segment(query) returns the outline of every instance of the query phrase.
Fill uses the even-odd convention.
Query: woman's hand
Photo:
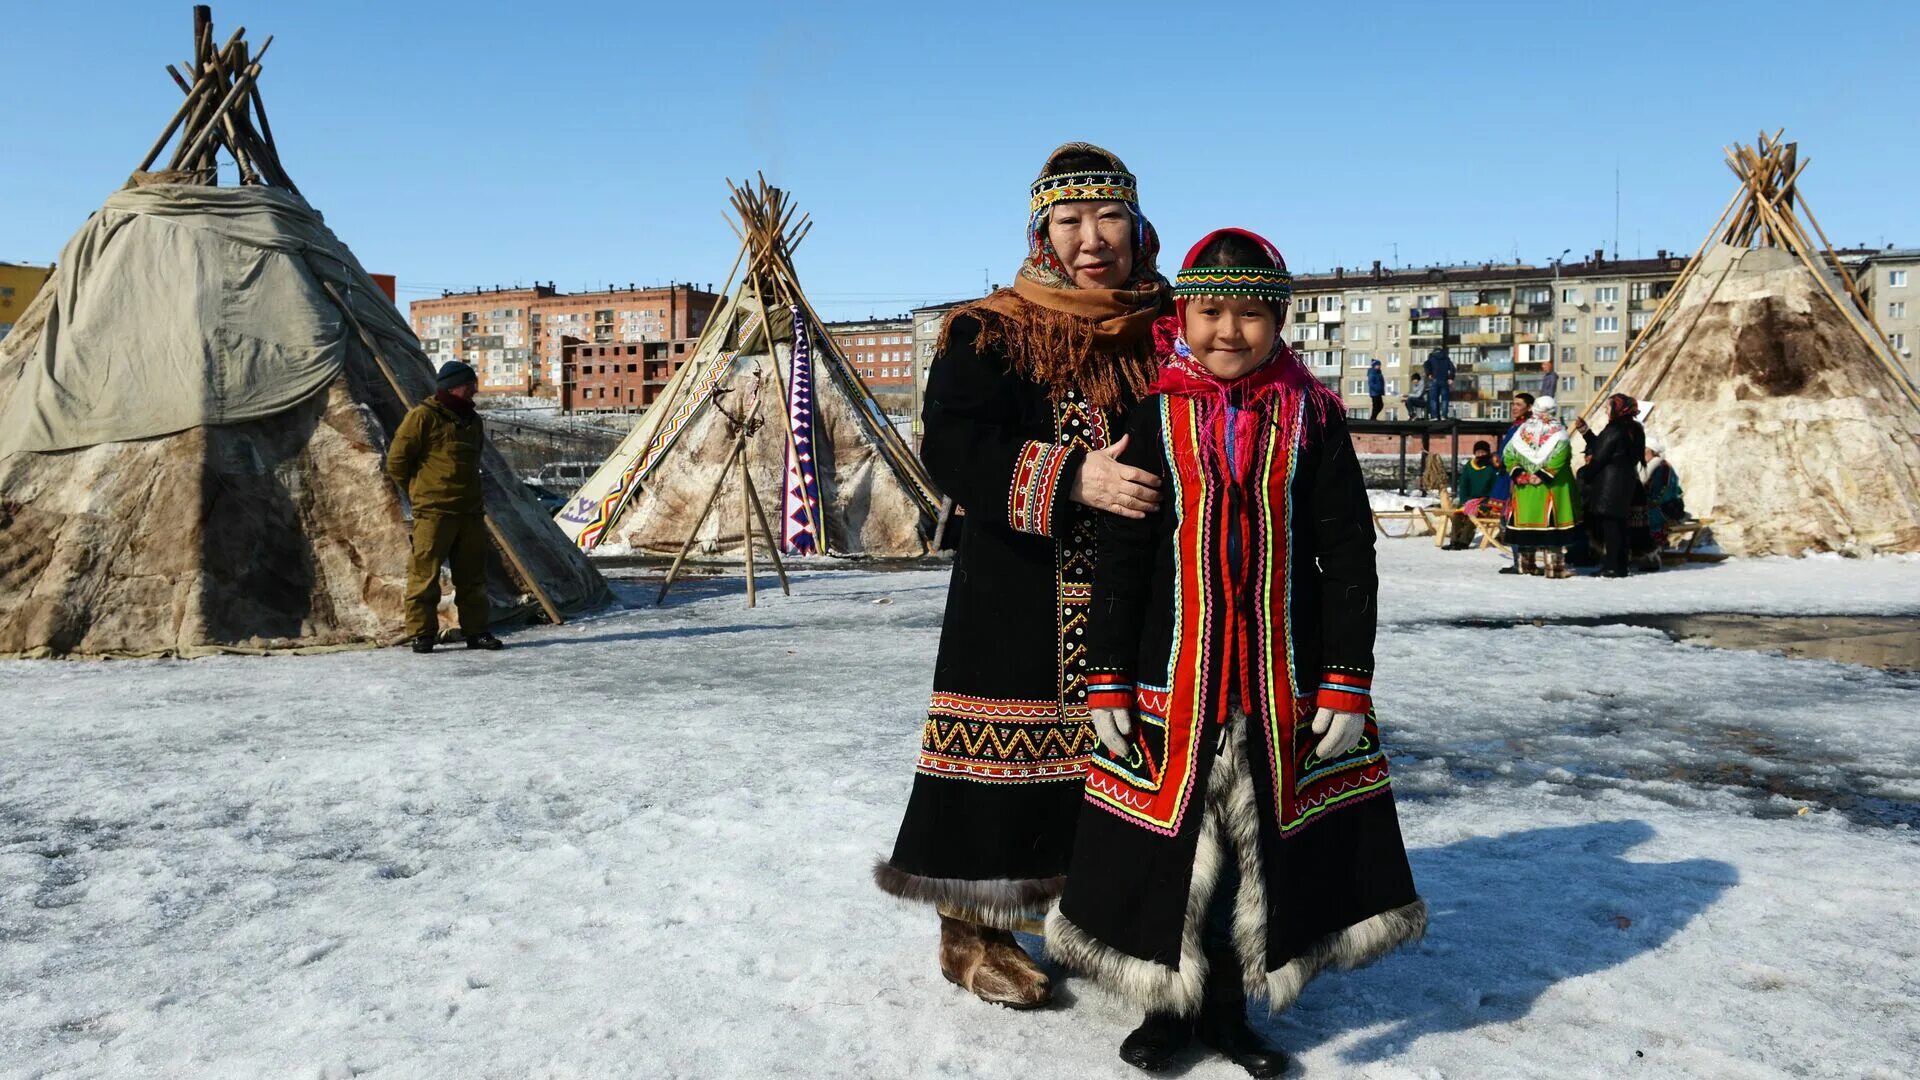
[[[1096,708],[1091,710],[1092,719],[1099,739],[1113,757],[1124,760],[1129,757],[1130,748],[1128,739],[1133,727],[1131,709]]]
[[[1117,460],[1131,439],[1129,434],[1108,448],[1087,453],[1068,496],[1074,501],[1096,509],[1109,511],[1133,519],[1142,519],[1149,513],[1158,510],[1160,478],[1154,474],[1122,464]]]
[[[1571,424],[1572,430],[1579,432],[1587,432],[1588,426],[1583,417],[1575,417]]]
[[[1320,760],[1325,761],[1337,758],[1351,751],[1357,744],[1363,733],[1365,718],[1362,714],[1335,711],[1329,708],[1321,707],[1317,712],[1312,724],[1312,732],[1324,736],[1316,747],[1315,753]]]

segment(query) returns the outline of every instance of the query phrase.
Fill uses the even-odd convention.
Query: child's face
[[[1271,353],[1280,331],[1274,309],[1262,300],[1228,297],[1198,297],[1188,301],[1185,312],[1184,333],[1194,358],[1215,375],[1226,380],[1235,379],[1253,370]]]

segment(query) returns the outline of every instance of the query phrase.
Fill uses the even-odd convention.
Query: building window
[[[1617,333],[1619,329],[1619,321],[1617,316],[1601,316],[1594,319],[1594,332],[1599,333]]]
[[[1595,364],[1618,364],[1620,349],[1616,346],[1600,346],[1595,348]]]
[[[1402,362],[1400,351],[1392,351],[1387,354],[1385,366],[1392,367],[1400,367]]]
[[[1569,346],[1567,347],[1562,347],[1560,351],[1560,363],[1567,365],[1576,364],[1577,348]]]
[[[1906,336],[1904,332],[1889,334],[1890,342],[1894,349],[1904,352],[1907,348],[1906,343]]]
[[[1528,288],[1521,293],[1521,302],[1532,304],[1546,304],[1551,302],[1551,290],[1547,288]]]
[[[1577,333],[1579,329],[1578,318],[1564,318],[1561,323],[1561,333],[1572,334]]]
[[[1402,298],[1398,296],[1391,296],[1386,299],[1386,311],[1390,313],[1398,312],[1402,310]]]
[[[1368,367],[1372,362],[1373,358],[1371,353],[1359,351],[1349,353],[1349,365],[1353,367]]]
[[[1888,306],[1888,314],[1890,318],[1899,319],[1906,317],[1906,302],[1891,302]]]
[[[1371,313],[1371,302],[1370,298],[1363,298],[1355,298],[1351,303],[1349,309],[1352,313],[1360,314]]]
[[[1399,383],[1398,379],[1388,379],[1384,381],[1385,395],[1395,395],[1399,393]]]
[[[1581,297],[1580,290],[1576,288],[1566,288],[1561,290],[1561,303],[1578,305],[1581,301]]]
[[[1648,282],[1636,282],[1629,285],[1629,299],[1634,300],[1644,300],[1650,298],[1652,285]]]
[[[1636,332],[1645,328],[1651,322],[1652,312],[1635,312],[1630,315],[1629,322],[1629,329]]]
[[[1903,287],[1907,285],[1908,272],[1905,270],[1890,270],[1888,274],[1888,281],[1889,287]]]
[[[1419,298],[1418,307],[1424,309],[1428,309],[1440,307],[1439,294],[1422,294]]]
[[[1353,325],[1348,332],[1348,340],[1355,342],[1370,342],[1373,337],[1373,327],[1369,325]]]
[[[1620,298],[1620,289],[1616,286],[1611,287],[1596,287],[1595,292],[1595,301],[1601,303],[1610,303],[1617,302]]]

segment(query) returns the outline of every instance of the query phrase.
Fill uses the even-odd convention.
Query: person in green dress
[[[1566,551],[1579,525],[1579,503],[1568,431],[1554,415],[1556,403],[1551,396],[1543,396],[1534,402],[1530,418],[1518,428],[1505,447],[1503,465],[1512,480],[1512,506],[1505,530],[1507,542],[1517,553],[1520,573],[1559,578],[1572,576],[1566,564]]]

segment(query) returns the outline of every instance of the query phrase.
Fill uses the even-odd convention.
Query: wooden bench
[[[1424,534],[1422,529],[1431,531],[1434,527],[1426,509],[1411,506],[1398,510],[1374,510],[1372,514],[1374,525],[1383,538],[1405,538]],[[1406,522],[1405,530],[1398,532],[1389,532],[1386,526],[1387,522]]]
[[[1501,536],[1502,520],[1500,514],[1482,514],[1468,517],[1461,507],[1453,505],[1450,493],[1443,492],[1441,505],[1424,509],[1428,526],[1434,532],[1436,547],[1444,546],[1451,532],[1451,525],[1456,520],[1465,520],[1473,526],[1476,536],[1470,543],[1483,549],[1491,547],[1504,553],[1511,552]]]
[[[1669,523],[1666,530],[1666,546],[1660,554],[1664,562],[1680,563],[1690,561],[1693,556],[1693,550],[1701,531],[1711,526],[1714,518],[1691,518],[1685,520]],[[1684,547],[1679,542],[1684,538]]]

